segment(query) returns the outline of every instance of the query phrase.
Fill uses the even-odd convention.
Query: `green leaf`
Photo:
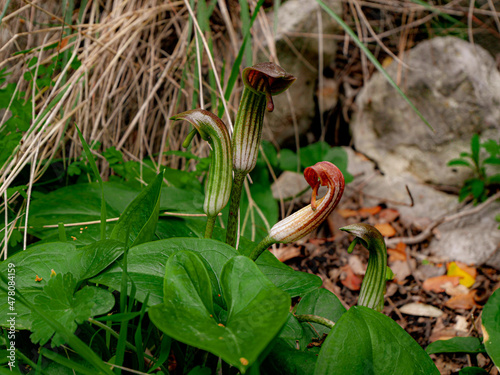
[[[500,289],[497,289],[490,297],[487,303],[485,304],[482,315],[482,329],[484,337],[484,343],[486,351],[491,358],[498,369],[500,366]]]
[[[465,166],[471,168],[472,168],[472,166],[468,161],[461,159],[452,159],[446,164],[449,166]]]
[[[316,289],[303,296],[296,308],[295,314],[310,314],[320,316],[328,319],[337,322],[343,314],[347,311],[336,296],[326,289]],[[319,337],[320,339],[323,334],[328,334],[330,329],[322,325],[315,323],[309,323],[301,322],[302,326],[305,331],[308,332],[311,337]]]
[[[20,302],[24,306],[38,315],[64,339],[73,350],[95,367],[96,371],[96,375],[104,374],[109,375],[113,375],[109,366],[104,363],[100,357],[93,351],[81,340],[55,319],[46,312],[26,299],[21,291],[16,291],[16,301]],[[0,271],[0,278],[2,282],[0,285],[0,290],[4,293],[8,292],[5,285],[9,281]]]
[[[483,193],[485,188],[485,184],[484,181],[477,179],[473,179],[470,184],[471,192],[472,194],[475,199],[479,199]]]
[[[471,156],[476,166],[480,165],[479,155],[480,147],[479,135],[478,134],[474,134],[471,138],[470,144],[471,148]]]
[[[100,312],[104,313],[110,310],[114,305],[114,298],[110,292],[102,289],[87,286],[74,294],[78,280],[70,273],[63,274],[59,274],[51,278],[43,289],[43,293],[36,296],[34,302],[37,307],[48,313],[68,330],[71,334],[77,329],[77,323],[80,324],[92,316],[92,309],[97,306]],[[60,335],[56,334],[54,328],[46,324],[45,320],[35,313],[33,316],[32,333],[31,338],[34,343],[39,343],[42,347],[53,335],[52,342],[52,347],[59,346],[65,343],[64,339]]]
[[[279,165],[280,169],[288,171],[297,172],[300,170],[298,165],[300,161],[300,159],[298,159],[296,153],[289,149],[281,149],[278,155],[278,157]]]
[[[388,317],[364,306],[356,306],[350,308],[338,321],[328,336],[323,345],[319,355],[314,375],[343,374],[363,374],[367,373],[376,375],[397,374],[416,374],[429,375],[434,374],[439,375],[439,372],[430,358],[411,336],[401,328],[398,324]]]
[[[51,279],[52,269],[57,275],[71,273],[78,283],[97,274],[106,268],[118,258],[124,251],[123,244],[112,240],[98,241],[90,246],[77,249],[70,243],[50,243],[33,246],[24,251],[15,254],[0,264],[0,273],[7,274],[8,264],[13,264],[15,268],[16,291],[22,292],[27,300],[33,303],[36,297],[48,283]],[[16,303],[15,308],[17,313],[16,320],[16,327],[20,329],[31,329],[31,310],[23,305]],[[8,311],[9,304],[0,304],[0,313],[5,315]],[[7,300],[7,296],[0,290],[0,299]],[[93,311],[94,316],[103,312]],[[36,276],[43,280],[36,282]],[[7,324],[1,321],[1,325]]]
[[[500,154],[500,144],[495,141],[496,140],[490,139],[484,142],[483,142],[481,146],[493,157],[499,154]]]
[[[485,159],[484,158],[483,164],[498,165],[500,165],[500,158],[496,157],[489,157]]]
[[[454,337],[447,340],[439,340],[434,342],[427,346],[425,350],[428,354],[443,353],[484,353],[485,351],[484,345],[482,344],[480,339],[475,337]]]
[[[487,371],[481,368],[477,367],[464,367],[464,368],[460,370],[458,374],[461,375],[487,375],[488,373]]]
[[[219,321],[215,319],[211,310],[211,293],[208,274],[202,262],[194,253],[181,252],[172,256],[167,263],[165,280],[164,303],[150,308],[149,313],[151,319],[156,326],[168,335],[179,341],[208,351],[218,356],[244,373],[277,334],[287,318],[290,302],[290,296],[275,287],[259,270],[253,261],[243,256],[234,257],[225,264],[221,276],[222,294],[229,309],[226,321]]]
[[[488,184],[500,184],[500,174],[494,174],[496,175],[489,176],[488,179]]]
[[[164,274],[164,265],[172,254],[179,251],[186,250],[198,253],[202,258],[209,273],[212,286],[214,300],[218,305],[223,306],[225,301],[217,295],[222,293],[218,284],[223,266],[230,258],[239,255],[234,248],[222,242],[208,239],[188,238],[172,238],[142,244],[129,249],[127,259],[128,274],[137,287],[136,299],[143,302],[147,294],[150,293],[149,304],[154,305],[160,303],[163,299],[163,291],[162,287]],[[267,252],[260,257],[257,262],[258,267],[272,282],[275,286],[286,292],[292,297],[298,296],[320,287],[322,282],[318,276],[303,272],[295,271],[275,258],[271,253]],[[119,264],[115,264],[103,273],[90,280],[95,283],[105,285],[120,290],[122,270]],[[225,237],[221,230],[218,235]]]
[[[279,288],[286,292],[292,297],[301,296],[321,286],[322,282],[321,278],[315,275],[304,272],[294,271],[292,268],[281,262],[270,252],[266,251],[258,258],[256,263],[264,274]],[[188,230],[181,225],[182,221],[178,219],[174,221],[169,220],[170,224],[166,225],[163,229],[162,236],[172,237],[176,233],[187,233],[188,236],[197,237],[203,237],[205,221],[197,218],[191,218],[187,219],[183,219]],[[257,244],[244,237],[240,237],[239,253],[248,256]],[[220,242],[224,242],[226,237],[226,231],[218,227],[214,228],[213,239],[219,240]],[[195,251],[192,247],[187,249]]]
[[[207,367],[203,367],[197,366],[191,370],[188,374],[189,375],[211,375],[211,369]]]
[[[128,206],[120,217],[111,234],[111,239],[115,239],[132,246],[132,244],[138,244],[151,241],[153,237],[158,219],[160,203],[161,189],[163,178],[163,173],[160,173],[153,182],[148,185]]]
[[[313,374],[317,359],[317,353],[310,351],[301,351],[287,345],[282,339],[278,339],[271,352],[267,357],[261,367],[261,373],[265,375],[309,375]]]
[[[79,362],[74,360],[78,358],[67,358],[63,356],[57,354],[45,348],[41,348],[40,353],[45,357],[53,361],[44,369],[44,373],[54,375],[65,375],[84,374],[93,375],[96,370],[87,363],[80,360]]]

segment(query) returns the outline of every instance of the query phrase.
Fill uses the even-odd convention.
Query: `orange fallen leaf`
[[[407,259],[406,250],[406,246],[403,242],[399,242],[396,246],[396,248],[393,248],[387,249],[389,256],[388,262],[391,263],[397,260],[404,261]]]
[[[478,305],[475,299],[476,293],[475,289],[466,294],[462,294],[451,297],[445,304],[448,308],[455,309],[462,309],[469,310],[475,307],[481,307],[481,305]]]
[[[395,235],[396,234],[396,230],[388,223],[378,223],[380,224],[375,224],[375,228],[378,229],[382,236],[387,237],[391,237]]]
[[[349,265],[344,265],[341,269],[340,279],[341,283],[349,289],[355,291],[361,290],[360,289],[362,281],[362,278],[355,274]]]
[[[456,287],[459,283],[460,278],[457,276],[453,276],[441,275],[443,276],[432,277],[425,280],[422,286],[424,290],[433,292],[437,293],[441,293],[445,291],[444,284],[449,283]]]
[[[388,222],[392,222],[398,218],[400,214],[399,211],[395,210],[396,209],[384,208],[379,214],[379,218],[381,221]]]
[[[364,207],[358,210],[359,215],[360,215],[364,218],[378,214],[382,209],[380,206],[374,206],[372,207]]]
[[[460,279],[460,284],[461,284],[469,288],[475,283],[475,279],[477,274],[476,269],[468,266],[463,263],[459,262],[451,262],[447,264],[447,276],[458,276]]]
[[[346,218],[353,217],[358,215],[358,213],[356,210],[348,209],[339,209],[335,211],[344,218]]]

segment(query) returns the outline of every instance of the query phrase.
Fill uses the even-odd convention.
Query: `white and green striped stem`
[[[338,204],[344,191],[344,178],[340,170],[333,164],[327,161],[323,161],[305,169],[304,176],[306,180],[313,190],[310,204],[274,225],[271,229],[268,236],[254,249],[250,255],[251,259],[256,260],[264,250],[274,243],[288,243],[296,241],[310,233],[314,230],[328,217]],[[316,196],[320,186],[327,186],[328,190],[325,196],[318,200]]]
[[[236,245],[238,222],[238,212],[240,203],[242,188],[246,175],[255,168],[262,134],[263,120],[266,109],[270,112],[275,108],[271,97],[283,92],[295,81],[295,77],[288,74],[278,65],[268,62],[258,64],[245,69],[242,74],[244,88],[237,115],[232,139],[233,165],[235,173],[231,195],[231,199],[227,229],[226,242],[232,246]]]
[[[224,122],[211,112],[200,109],[195,109],[178,114],[172,117],[171,120],[185,120],[191,123],[199,133],[203,140],[208,141],[212,149],[211,154],[211,163],[208,177],[205,188],[205,194],[204,211],[208,218],[206,227],[205,238],[211,238],[216,218],[220,211],[225,207],[229,200],[230,196],[232,181],[232,154],[229,134]],[[187,139],[187,144],[192,138],[192,132]],[[183,147],[187,146],[185,141]]]
[[[360,243],[369,250],[369,258],[366,272],[361,285],[360,294],[357,305],[368,307],[380,312],[384,304],[384,296],[386,289],[386,281],[388,272],[387,263],[387,252],[385,243],[382,235],[376,228],[370,225],[362,223],[358,223],[347,226],[340,229],[356,236],[354,240],[349,247],[348,251],[351,253],[356,243]]]

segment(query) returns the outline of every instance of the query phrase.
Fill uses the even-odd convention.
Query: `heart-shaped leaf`
[[[500,368],[500,289],[497,289],[490,297],[487,303],[485,304],[482,315],[482,329],[484,337],[484,343],[487,354],[491,357],[497,368]]]
[[[368,373],[376,375],[397,374],[418,374],[427,375],[434,374],[439,375],[439,372],[430,358],[412,337],[390,318],[369,308],[362,306],[356,306],[350,308],[340,319],[331,331],[324,343],[320,352],[314,374],[318,375],[337,374],[363,374]]]
[[[343,314],[347,311],[336,296],[331,292],[325,289],[317,289],[308,293],[302,297],[295,311],[295,315],[304,314],[311,314],[326,318],[334,322],[337,322]],[[301,323],[304,330],[312,337],[319,337],[320,339],[323,334],[327,334],[330,330],[329,328],[319,324],[303,322]]]
[[[277,334],[287,318],[291,298],[272,284],[251,260],[243,256],[233,257],[225,264],[221,274],[221,283],[222,295],[228,307],[227,321],[217,321],[214,316],[211,303],[212,295],[208,273],[203,262],[193,252],[179,252],[169,258],[166,266],[164,290],[164,303],[150,308],[149,313],[151,319],[157,327],[174,339],[208,351],[220,357],[244,373]]]
[[[132,246],[133,244],[137,245],[146,242],[151,241],[154,235],[156,226],[158,220],[161,194],[161,188],[163,181],[163,173],[160,173],[153,182],[148,185],[127,207],[114,227],[112,232],[110,238],[117,240]]]
[[[163,240],[146,243],[134,247],[129,250],[127,259],[128,271],[129,276],[135,283],[137,290],[136,298],[142,302],[148,293],[150,293],[149,304],[154,305],[163,302],[163,293],[162,286],[164,274],[164,266],[171,255],[176,252],[183,250],[188,250],[201,254],[210,276],[215,303],[224,308],[224,302],[217,294],[221,294],[219,282],[223,265],[232,257],[239,255],[234,248],[217,240],[190,238],[172,238]],[[260,270],[271,280],[273,284],[293,297],[303,294],[318,288],[321,284],[321,280],[318,276],[302,272],[295,271],[290,267],[281,263],[270,253],[263,253],[256,263]],[[116,264],[97,277],[93,278],[92,282],[108,286],[118,290],[121,286],[122,268]]]

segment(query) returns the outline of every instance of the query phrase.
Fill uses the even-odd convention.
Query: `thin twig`
[[[386,240],[386,244],[388,247],[393,246],[401,242],[407,244],[417,244],[422,242],[426,240],[432,236],[432,231],[438,226],[444,223],[450,222],[461,218],[467,216],[475,214],[481,211],[495,201],[500,198],[500,191],[495,194],[482,203],[472,208],[465,210],[452,214],[443,216],[437,219],[427,226],[422,232],[417,235],[413,237],[405,237],[393,238]]]

